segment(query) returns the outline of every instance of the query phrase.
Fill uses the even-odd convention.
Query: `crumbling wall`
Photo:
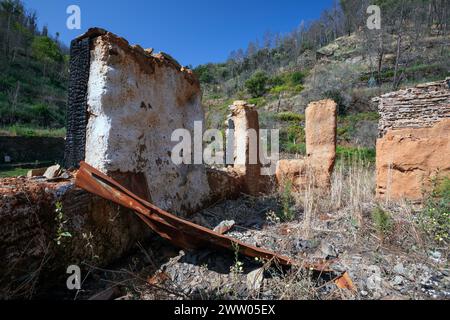
[[[295,189],[303,189],[307,186],[327,189],[330,185],[330,180],[336,157],[336,139],[337,117],[337,110],[336,103],[331,100],[316,101],[309,104],[305,112],[305,116],[306,122],[305,126],[306,142],[306,157],[301,159],[287,160],[279,160],[277,167],[276,176],[278,184],[283,188],[286,183],[290,182]]]
[[[127,41],[103,30],[95,29],[78,39],[77,44],[87,38],[90,42],[89,77],[86,96],[86,106],[87,122],[85,126],[85,152],[83,159],[92,166],[122,182],[137,179],[141,190],[143,183],[148,194],[144,197],[163,209],[182,214],[194,212],[202,207],[208,199],[210,191],[204,166],[187,164],[179,165],[174,164],[171,158],[171,152],[176,143],[171,141],[172,133],[177,129],[187,129],[194,136],[194,121],[204,121],[204,115],[201,105],[201,92],[199,82],[191,71],[183,68],[169,56],[164,54],[152,54],[152,50],[145,50],[138,46],[130,46]],[[69,100],[69,113],[77,113],[81,103],[72,104]],[[83,126],[83,120],[78,117],[72,117],[79,127]],[[79,136],[78,131],[69,127],[69,135]],[[67,152],[66,159],[73,158],[71,152]],[[68,151],[73,149],[69,144]]]
[[[390,130],[410,128],[430,128],[440,121],[450,117],[450,78],[443,81],[432,82],[418,85],[415,87],[385,94],[373,100],[379,102],[378,110],[380,115],[379,126],[379,137],[382,137]]]
[[[73,181],[55,182],[51,183],[43,179],[12,178],[0,180],[0,261],[0,299],[27,297],[42,292],[42,289],[54,286],[66,291],[66,270],[69,265],[78,265],[82,270],[82,274],[86,275],[89,269],[88,265],[95,266],[107,266],[122,256],[135,246],[137,241],[144,241],[149,235],[149,229],[128,210],[74,187]],[[57,203],[61,210],[57,211]]]
[[[252,195],[257,195],[260,191],[261,169],[261,165],[259,157],[259,122],[258,113],[253,105],[249,104],[244,101],[235,101],[231,107],[230,121],[234,130],[233,145],[233,167],[242,177],[243,182],[242,187],[242,192]]]
[[[450,91],[449,87],[450,79],[419,85],[415,87],[386,94],[377,99],[379,103],[379,111],[381,118],[379,124],[379,138],[377,142],[377,197],[394,200],[405,199],[419,201],[430,190],[431,180],[435,177],[446,176],[450,174]]]

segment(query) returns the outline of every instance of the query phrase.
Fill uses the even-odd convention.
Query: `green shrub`
[[[306,76],[306,73],[300,71],[296,71],[290,75],[290,79],[291,83],[295,86],[298,85],[303,84],[304,80]]]
[[[372,219],[373,222],[376,229],[381,235],[385,236],[391,233],[393,229],[394,223],[392,218],[389,213],[385,211],[382,208],[378,207],[373,210],[371,215]]]
[[[280,134],[280,147],[281,151],[293,154],[306,154],[305,137],[305,133],[304,129],[301,125],[297,124],[300,121],[292,121],[290,125],[281,129]],[[292,118],[297,119],[294,115],[296,114],[291,114],[291,115],[287,114],[286,117],[288,119],[292,116]]]
[[[346,115],[348,110],[347,111],[348,108],[346,104],[345,105],[345,100],[340,91],[336,90],[328,90],[330,91],[326,91],[323,95],[324,98],[331,99],[337,104],[338,108],[338,114],[342,116]]]
[[[281,150],[288,153],[292,154],[296,154],[305,155],[306,153],[306,145],[303,143],[286,142],[282,144],[281,145]]]
[[[378,112],[359,112],[361,113],[357,113],[341,117],[340,115],[339,120],[341,121],[345,121],[353,123],[355,122],[362,121],[377,121],[381,118]]]
[[[300,114],[292,112],[282,112],[275,115],[276,119],[287,122],[300,122],[305,121],[305,117],[304,114]]]
[[[259,97],[255,98],[252,98],[248,99],[248,103],[253,104],[259,107],[259,106],[263,106],[266,102],[267,101],[263,98],[265,97]]]
[[[294,86],[292,90],[293,92],[298,93],[302,92],[304,90],[304,86],[300,84],[295,86]]]
[[[0,170],[0,178],[15,177],[22,176],[26,176],[29,169],[19,168],[16,168],[12,169]]]
[[[266,93],[267,92],[267,88],[266,87],[269,79],[266,73],[262,71],[256,71],[258,72],[254,73],[252,77],[245,82],[245,86],[248,91],[252,96],[254,98],[260,97]]]
[[[423,211],[419,217],[419,222],[423,230],[439,244],[448,244],[450,241],[450,177],[445,177],[442,179],[434,178],[432,181],[433,189],[426,199]]]
[[[56,43],[47,36],[38,36],[34,38],[31,47],[34,55],[39,61],[58,62],[63,62],[64,58],[62,54],[60,49]]]
[[[0,127],[0,135],[13,136],[29,136],[50,137],[63,137],[67,134],[65,128],[47,129],[36,127],[21,125],[10,125],[12,126]]]
[[[336,148],[336,154],[338,159],[342,161],[362,160],[367,162],[374,163],[375,161],[376,153],[375,149],[369,148],[364,148],[341,146],[338,145]]]
[[[275,76],[271,78],[270,78],[269,82],[270,86],[274,87],[278,86],[282,86],[285,85],[285,79],[283,77],[279,76]]]
[[[286,222],[293,221],[295,218],[295,211],[293,207],[295,203],[292,193],[292,182],[287,180],[284,184],[284,186],[283,190],[281,194],[281,210],[279,214],[279,218],[283,221]]]
[[[287,139],[296,143],[305,142],[305,131],[303,127],[297,124],[291,124],[287,129]]]
[[[279,94],[283,92],[286,92],[290,90],[290,87],[287,85],[278,85],[270,89],[270,93],[273,94]]]

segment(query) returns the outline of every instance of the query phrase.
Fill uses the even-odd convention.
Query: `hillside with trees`
[[[274,32],[268,32],[249,44],[247,48],[233,51],[226,62],[196,66],[195,71],[201,82],[204,95],[204,105],[210,127],[222,127],[230,102],[235,99],[246,99],[259,106],[263,124],[268,127],[280,124],[279,117],[286,119],[286,112],[295,119],[301,116],[309,101],[330,97],[339,104],[341,117],[355,117],[363,119],[355,126],[347,127],[351,120],[343,118],[340,137],[342,143],[354,144],[357,139],[365,146],[373,144],[375,106],[370,101],[374,96],[405,86],[446,77],[449,73],[449,39],[450,3],[444,0],[336,0],[331,7],[323,11],[319,19],[312,21],[302,21],[296,29],[284,35]],[[46,28],[38,29],[36,12],[28,12],[20,0],[0,0],[0,64],[2,71],[0,78],[0,129],[2,133],[22,135],[54,132],[58,135],[64,135],[66,97],[68,82],[68,48],[60,42],[58,32],[53,37]],[[368,16],[366,9],[371,4],[379,5],[382,13],[381,30],[369,30],[366,25]],[[302,141],[301,135],[289,141]],[[301,132],[298,127],[289,131]]]
[[[232,52],[226,62],[219,64],[208,64],[199,66],[195,69],[207,92],[230,96],[244,89],[247,80],[262,70],[268,75],[274,76],[288,72],[310,70],[318,62],[317,55],[328,56],[330,48],[320,50],[337,40],[347,38],[351,41],[348,55],[359,55],[372,61],[368,71],[372,74],[378,84],[391,81],[394,89],[407,79],[406,69],[420,62],[421,52],[424,57],[428,48],[422,47],[423,41],[430,37],[448,37],[450,14],[450,4],[444,0],[343,0],[335,1],[333,7],[324,11],[319,20],[308,22],[302,21],[298,28],[283,36],[278,33],[267,32],[263,37],[263,41],[257,40],[248,44],[247,50],[241,49]],[[382,22],[380,30],[369,30],[366,25],[368,15],[366,9],[371,3],[381,6]],[[266,85],[278,86],[279,78]],[[432,44],[448,47],[447,41]],[[391,54],[395,55],[393,65],[389,55]],[[387,70],[393,71],[392,76]]]
[[[301,22],[300,26],[288,34],[284,35],[269,32],[264,35],[263,40],[251,42],[246,50],[240,49],[231,53],[229,59],[225,63],[200,65],[195,69],[204,90],[204,103],[209,125],[213,127],[222,127],[230,102],[235,99],[245,99],[257,105],[264,127],[282,127],[283,149],[289,153],[300,153],[304,149],[301,120],[305,109],[309,102],[326,98],[333,98],[339,105],[339,120],[338,137],[341,147],[354,146],[369,148],[368,153],[374,154],[377,121],[376,106],[370,100],[381,94],[419,83],[446,78],[450,73],[450,39],[448,22],[450,18],[450,2],[443,0],[343,0],[334,2],[333,6],[323,12],[317,21]],[[369,30],[366,24],[369,15],[366,11],[370,4],[377,4],[381,9],[381,29]]]
[[[37,26],[37,14],[26,9],[20,0],[0,0],[0,67],[2,71],[0,75],[0,130],[1,134],[26,135],[33,135],[42,132],[47,134],[51,131],[59,135],[64,134],[66,98],[68,79],[68,49],[58,39],[59,35],[51,36],[46,26],[40,30]]]

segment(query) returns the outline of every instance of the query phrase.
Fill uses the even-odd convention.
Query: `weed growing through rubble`
[[[243,261],[242,263],[239,259],[239,245],[235,243],[233,243],[233,248],[235,257],[234,264],[230,269],[231,273],[234,275],[242,274],[243,272]]]
[[[62,202],[58,201],[57,201],[55,205],[55,211],[56,215],[55,220],[57,223],[57,229],[56,236],[57,236],[55,240],[57,244],[57,245],[61,245],[63,237],[64,238],[68,238],[73,236],[67,231],[64,231],[64,226],[67,222],[67,220],[64,220],[64,216]]]
[[[392,231],[393,227],[393,220],[389,213],[379,207],[376,207],[372,212],[372,219],[374,223],[374,225],[377,231],[383,236],[389,235]]]
[[[287,222],[292,221],[295,219],[295,211],[293,210],[294,198],[292,194],[292,182],[290,181],[286,181],[281,196],[281,200],[282,210],[281,210],[279,218],[283,221]]]
[[[90,233],[82,233],[82,236],[83,238],[86,242],[86,247],[90,249],[91,255],[92,260],[97,259],[100,257],[94,253],[94,245],[93,243],[94,237],[91,231]]]
[[[276,211],[270,210],[266,215],[266,221],[272,224],[276,224],[281,222],[280,217],[274,212]]]
[[[450,240],[450,177],[446,177],[441,180],[435,178],[432,180],[433,190],[427,198],[423,212],[419,217],[419,224],[424,231],[433,238],[433,240],[439,244],[447,244]]]

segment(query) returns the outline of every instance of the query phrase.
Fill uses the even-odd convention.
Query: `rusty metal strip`
[[[301,262],[268,250],[249,245],[231,237],[221,234],[178,217],[163,210],[140,198],[119,184],[115,181],[82,161],[76,177],[76,185],[81,188],[87,191],[133,210],[149,227],[161,236],[178,246],[185,249],[208,248],[214,247],[234,251],[237,247],[241,254],[248,256],[277,261],[279,264],[289,266],[297,266],[321,272],[332,272],[329,266],[330,262],[321,262],[317,263]]]
[[[336,286],[341,289],[345,289],[349,290],[353,292],[356,292],[356,288],[348,273],[349,272],[344,272],[341,276],[336,279],[335,282]]]

